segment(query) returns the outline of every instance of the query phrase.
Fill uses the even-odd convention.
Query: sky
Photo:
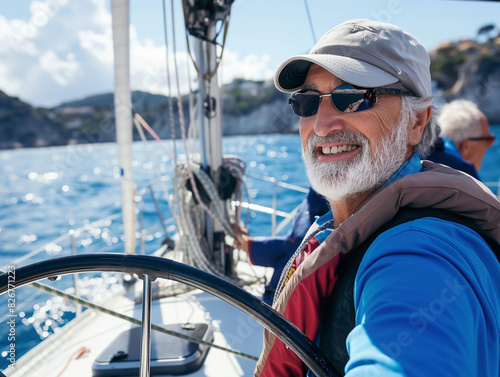
[[[307,52],[319,37],[334,26],[348,19],[366,18],[393,23],[412,34],[430,51],[444,41],[466,38],[476,38],[478,29],[487,24],[494,24],[499,29],[500,3],[489,1],[413,0],[360,0],[354,1],[336,0],[234,0],[222,63],[219,73],[219,82],[227,83],[236,78],[256,80],[270,80],[281,62],[294,55]],[[0,90],[17,97],[35,106],[52,107],[64,102],[113,91],[113,50],[110,0],[5,0],[0,8]],[[163,13],[163,0],[130,0],[131,89],[163,94],[168,94]],[[174,73],[174,61],[172,24],[174,24],[177,65],[181,91],[187,91],[196,74],[189,67],[180,0],[175,0],[173,23],[171,16],[171,0],[165,0],[167,11],[168,49],[170,73]],[[311,29],[306,6],[306,1],[313,26]]]

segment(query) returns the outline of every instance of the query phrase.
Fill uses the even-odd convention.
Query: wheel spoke
[[[144,274],[142,277],[143,281],[143,289],[142,312],[141,346],[140,375],[140,377],[150,377],[150,360],[151,338],[151,303],[152,299],[151,290],[151,281],[148,274]]]

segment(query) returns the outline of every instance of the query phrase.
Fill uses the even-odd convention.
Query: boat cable
[[[228,168],[228,169],[237,180],[237,185],[234,197],[235,201],[241,203],[243,199],[243,191],[244,191],[248,204],[246,213],[245,217],[244,226],[247,227],[250,216],[251,209],[250,208],[251,201],[251,197],[249,189],[245,179],[245,174],[246,166],[242,167],[242,164],[245,164],[243,160],[238,156],[234,155],[224,155],[223,165]],[[237,223],[241,217],[241,205],[238,205],[232,223]]]
[[[175,160],[176,159],[175,152],[173,152],[165,145],[161,139],[156,133],[147,123],[142,117],[140,114],[136,113],[134,115],[134,123],[137,121],[144,128],[149,132],[154,139],[158,142],[171,158]],[[139,127],[137,127],[138,129],[139,131]]]
[[[190,145],[193,156],[197,154],[196,141],[199,137],[198,107],[195,102],[198,100],[197,93],[193,90],[191,76],[191,65],[187,65],[186,69],[188,88],[189,86],[188,98],[189,118],[190,122],[188,130],[188,139],[192,141]],[[185,135],[181,135],[182,138]]]
[[[227,235],[233,236],[233,232],[229,221],[224,215],[224,210],[221,205],[217,190],[214,183],[208,175],[200,166],[188,161],[185,165],[177,165],[174,180],[176,183],[178,202],[178,208],[180,216],[180,222],[179,227],[184,230],[184,235],[187,235],[191,249],[200,267],[219,276],[223,275],[230,279],[236,284],[241,285],[241,281],[237,279],[235,280],[226,276],[223,271],[213,266],[204,253],[201,248],[199,239],[202,238],[200,232],[196,232],[192,222],[192,218],[199,219],[203,217],[199,212],[197,216],[188,215],[193,211],[197,211],[195,207],[200,207],[207,212],[210,216],[218,221],[224,229]],[[201,183],[213,206],[214,211],[208,209],[203,201],[194,182],[194,175]],[[191,190],[187,189],[185,184],[188,179],[191,183]],[[190,192],[195,195],[197,202],[193,201]]]
[[[174,156],[174,162],[177,163],[176,138],[173,105],[173,100],[171,88],[170,71],[168,43],[167,23],[166,18],[166,9],[165,0],[162,0],[163,12],[163,18],[164,34],[166,57],[166,71],[167,77],[168,99],[169,118],[171,130],[171,138],[173,142]]]
[[[185,233],[192,236],[188,238],[190,247],[189,250],[195,255],[191,264],[198,266],[203,269],[219,276],[223,275],[217,268],[213,267],[212,263],[206,258],[197,239],[194,235],[200,234],[195,229],[190,220],[190,216],[182,216],[184,212],[180,212],[181,216],[176,216],[173,203],[169,200],[169,206],[172,214],[177,224],[184,224],[183,228],[188,230]],[[218,203],[215,207],[217,214],[217,218],[220,219],[226,231],[231,230],[230,225],[222,214],[223,210],[221,206],[211,180],[202,169],[197,169],[197,166],[192,166],[196,173],[195,174],[202,183],[205,190],[209,195],[213,203]],[[145,137],[141,126],[145,128],[160,144],[166,148],[160,138],[154,132],[139,114],[135,114],[134,119],[135,124],[144,143]],[[154,159],[146,145],[150,160],[154,163]],[[242,285],[241,280],[232,280],[235,284]],[[184,190],[180,190],[180,197],[185,198]],[[186,178],[182,175],[180,183],[186,182]],[[165,196],[168,200],[169,196],[165,189]]]
[[[317,40],[316,37],[312,20],[308,5],[308,0],[304,0],[304,4],[305,6],[308,19],[313,39],[313,44],[316,44]]]
[[[198,267],[215,275],[226,279],[239,286],[251,284],[240,279],[226,275],[222,269],[209,260],[204,251],[206,245],[200,245],[204,239],[200,233],[203,228],[202,223],[204,217],[199,213],[200,209],[198,205],[192,200],[191,191],[187,189],[185,183],[188,172],[187,168],[190,164],[184,166],[178,165],[174,178],[176,185],[177,194],[180,199],[178,205],[180,223],[178,224],[181,236],[181,238],[186,240],[190,247],[190,251],[189,255],[193,258],[193,265]],[[207,192],[211,198],[215,198],[213,183],[211,180],[203,180],[204,184],[207,184]],[[196,173],[200,173],[199,177],[203,177],[204,171],[193,165],[191,169],[195,169]],[[220,206],[213,206],[221,212]],[[219,201],[218,196],[215,202]],[[195,220],[199,223],[194,224]]]
[[[182,230],[180,233],[190,246],[190,251],[189,256],[192,258],[195,265],[218,276],[223,277],[238,285],[246,285],[246,283],[240,279],[227,276],[221,266],[214,266],[214,263],[208,259],[203,249],[208,249],[208,247],[202,247],[199,243],[204,241],[201,232],[195,232],[195,228],[202,229],[194,225],[192,220],[193,218],[201,222],[202,214],[189,206],[197,206],[204,210],[210,217],[218,222],[224,230],[227,237],[234,242],[234,235],[226,212],[220,203],[218,191],[210,177],[201,169],[191,161],[192,155],[186,139],[186,130],[182,99],[180,92],[178,66],[176,52],[174,5],[172,0],[172,22],[174,65],[175,80],[177,91],[177,96],[178,112],[182,138],[187,162],[183,165],[176,166],[174,179],[177,183],[175,191],[177,195],[177,200],[180,222],[177,226]],[[197,182],[195,180],[195,175],[208,195],[213,206],[213,210],[204,202],[200,195]],[[225,35],[227,31],[228,18],[225,18]],[[185,188],[187,180],[191,186],[190,191]],[[191,211],[196,211],[198,216],[193,216]],[[193,194],[196,201],[192,200]],[[213,74],[218,70],[215,69]],[[211,79],[213,75],[209,75]]]
[[[221,225],[225,233],[229,238],[228,243],[234,242],[234,233],[231,226],[231,216],[239,220],[241,207],[235,206],[231,210],[224,206],[214,182],[210,176],[197,164],[189,160],[194,156],[188,152],[192,149],[188,147],[182,99],[180,92],[178,65],[176,53],[176,45],[174,5],[172,0],[171,5],[172,46],[173,52],[175,82],[177,90],[177,100],[180,129],[187,162],[179,167],[175,154],[176,166],[174,180],[174,189],[179,215],[176,220],[180,233],[190,246],[188,256],[191,260],[192,264],[212,273],[230,280],[239,286],[249,284],[239,279],[227,276],[222,267],[209,260],[204,251],[208,245],[201,245],[203,236],[200,231],[196,232],[195,229],[203,229],[199,224],[195,224],[192,219],[200,219],[203,215],[192,206],[201,207],[207,214]],[[248,201],[250,196],[243,177],[244,164],[241,160],[235,161],[233,157],[230,161],[225,158],[221,166],[228,170],[236,181],[236,186],[241,190],[234,195],[242,197],[241,187],[245,189]],[[161,140],[139,115],[135,114],[134,118],[155,138],[170,155],[169,149],[165,147]],[[199,191],[198,182],[207,195],[212,206],[208,206],[202,198]],[[223,49],[225,42],[229,20],[228,13],[224,18],[224,24]],[[216,73],[222,57],[222,52],[218,59],[216,67],[213,72],[204,76],[210,80]],[[164,29],[167,42],[165,4],[163,0],[164,10]],[[246,225],[250,215],[250,210],[248,207],[245,221]],[[189,181],[191,185],[190,190],[186,189],[184,184]],[[175,215],[173,203],[169,203],[171,211]],[[189,131],[195,130],[192,123]],[[167,74],[170,80],[169,70],[167,66]],[[199,216],[192,216],[194,211]],[[195,70],[199,71],[195,63]],[[234,217],[229,214],[235,212]]]
[[[192,211],[189,208],[185,210],[180,207],[180,216],[176,216],[173,203],[169,201],[169,205],[172,215],[179,227],[185,230],[184,233],[188,235],[188,243],[191,247],[189,249],[193,254],[192,264],[219,276],[228,277],[217,268],[206,258],[198,239],[195,235],[200,236],[191,220],[192,216],[186,215]],[[207,194],[214,205],[215,212],[217,217],[223,226],[226,233],[232,234],[232,229],[228,217],[221,204],[218,196],[218,192],[213,182],[206,172],[197,165],[191,163],[191,168]],[[229,170],[238,182],[245,188],[247,197],[249,197],[248,189],[244,181],[242,167],[244,167],[243,161],[237,156],[230,156],[224,158],[223,166]],[[168,152],[169,150],[139,114],[135,114],[134,119],[135,124],[144,143],[145,136],[140,126],[144,127]],[[179,190],[173,190],[179,193],[178,197],[185,199],[187,194],[184,185],[187,180],[186,174],[175,174],[174,180],[179,179]],[[240,279],[231,279],[232,282],[239,285],[243,285],[252,284],[249,282],[244,282]],[[150,153],[149,148],[146,146],[151,162],[155,164],[154,159]],[[169,196],[165,188],[164,192],[168,201]],[[258,279],[255,275],[252,283]],[[190,202],[187,200],[182,200],[182,202]],[[240,218],[237,214],[235,217]],[[249,214],[247,211],[247,219]]]
[[[137,325],[142,325],[142,321],[136,318],[128,316],[89,301],[71,294],[45,284],[37,282],[33,282],[26,285],[31,287],[50,294],[61,297],[76,304],[79,304],[90,309],[113,316],[117,318],[122,319]],[[163,333],[198,344],[217,349],[254,361],[258,361],[258,357],[244,353],[240,351],[221,346],[204,340],[171,330],[165,328],[157,325],[151,324],[151,329]],[[4,274],[4,271],[0,271],[0,274]]]
[[[177,95],[177,101],[179,118],[180,124],[183,143],[186,156],[187,160],[189,157],[189,149],[186,140],[186,131],[184,115],[182,99],[179,82],[180,82],[179,78],[178,67],[176,56],[175,28],[174,17],[174,5],[173,0],[171,1],[172,13],[172,19],[173,41],[174,65],[174,69],[176,81]],[[216,216],[202,201],[195,182],[193,174],[190,167],[189,163],[185,166],[187,166],[188,176],[191,183],[193,192],[198,202],[203,208],[206,212],[210,214],[212,218],[222,221],[216,217]]]
[[[146,128],[167,152],[170,151],[168,148],[161,140],[158,136],[145,121],[137,112],[134,116],[133,120],[141,138],[143,145],[146,150],[148,154],[149,159],[153,164],[154,169],[157,177],[161,184],[162,189],[166,200],[169,206],[171,214],[177,224],[178,219],[174,208],[174,202],[171,197],[166,186],[164,181],[161,180],[161,173],[155,160],[144,134],[143,127]],[[158,215],[162,215],[159,212]],[[166,233],[165,236],[169,236]]]

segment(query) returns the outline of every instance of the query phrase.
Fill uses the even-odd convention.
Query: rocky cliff
[[[222,103],[222,126],[224,135],[238,135],[297,132],[298,118],[290,111],[287,101],[288,95],[277,91],[271,81],[259,82],[237,80],[231,84],[223,87],[220,95]],[[171,137],[170,116],[168,98],[166,102],[156,107],[136,106],[137,110],[162,138]],[[181,136],[176,102],[174,98],[173,110],[175,122],[176,138]],[[183,102],[185,114],[189,106],[189,99],[184,97]],[[185,121],[188,125],[190,118],[186,113]],[[197,108],[196,103],[193,108]]]
[[[443,44],[430,52],[431,60],[431,73],[437,87],[442,90],[447,102],[459,98],[474,101],[493,124],[500,124],[500,107],[497,102],[500,97],[500,35],[481,44],[473,40],[463,40],[456,42],[450,42]]]

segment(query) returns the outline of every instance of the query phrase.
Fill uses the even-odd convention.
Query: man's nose
[[[318,112],[315,116],[314,132],[319,136],[325,137],[331,133],[341,131],[345,129],[345,124],[343,118],[342,113],[335,108],[329,98],[323,98],[318,109]]]

